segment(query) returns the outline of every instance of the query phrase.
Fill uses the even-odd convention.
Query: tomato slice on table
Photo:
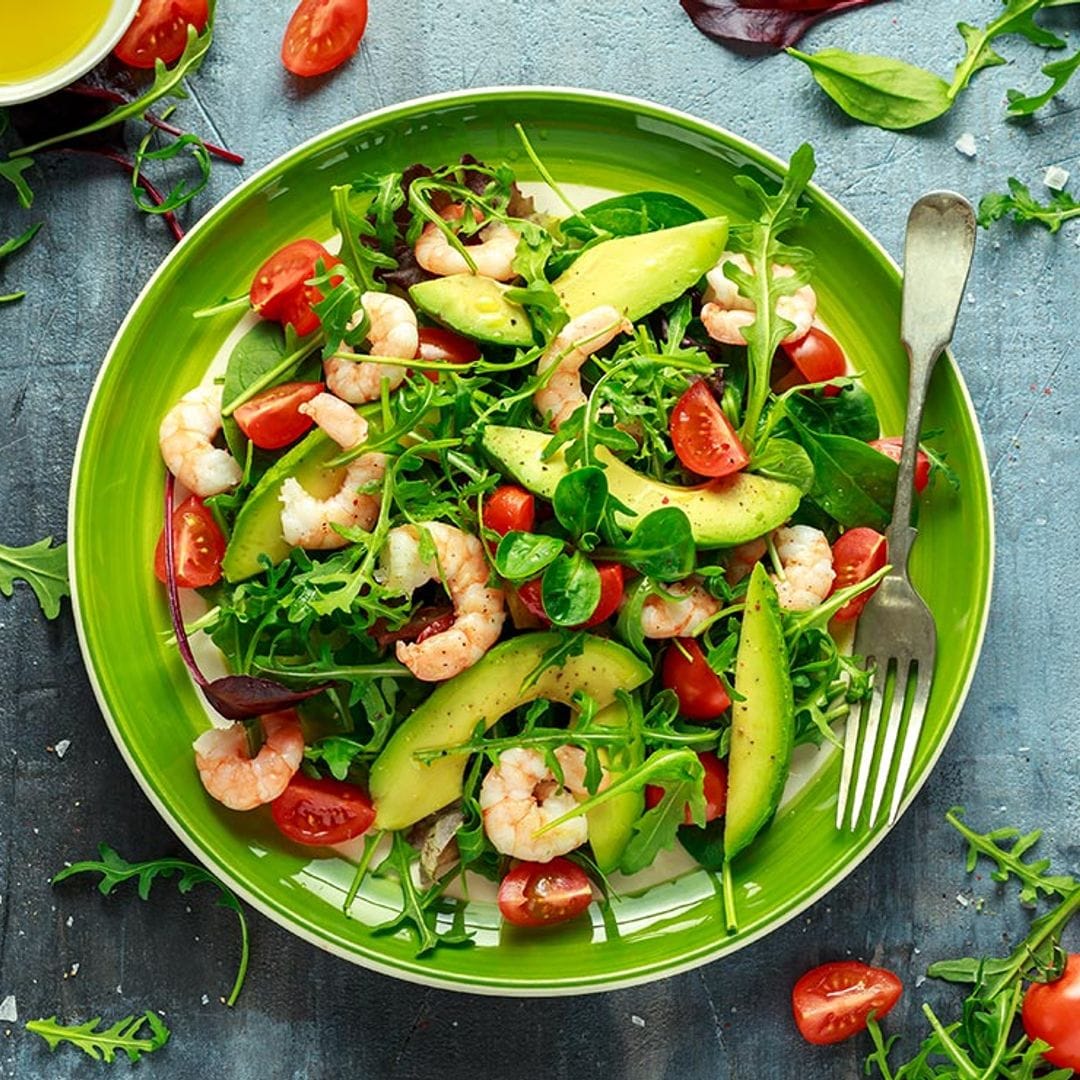
[[[282,44],[281,58],[286,69],[299,76],[306,77],[323,74],[336,68],[356,52],[366,27],[368,12],[368,0],[301,0],[289,21]]]
[[[824,964],[805,973],[796,983],[791,994],[796,1026],[807,1041],[816,1045],[826,1045],[839,1042],[864,1029],[871,1010],[879,1020],[890,1011],[902,993],[902,983],[892,972],[856,961],[838,961]]]
[[[135,17],[115,47],[114,54],[122,63],[135,68],[152,69],[157,58],[170,65],[180,57],[187,43],[187,27],[190,23],[200,32],[205,28],[209,15],[208,0],[141,0]]]
[[[922,449],[917,450],[914,478],[914,486],[917,493],[922,493],[928,485],[930,476],[931,468],[929,457]],[[869,445],[898,463],[902,454],[903,442],[902,437],[889,437],[871,441]]]
[[[729,475],[742,469],[749,463],[749,457],[741,444],[735,431],[704,381],[697,381],[684,392],[672,411],[670,419],[670,432],[676,454],[687,469],[702,476],[717,478]]]
[[[211,512],[198,496],[192,495],[174,509],[172,520],[175,568],[177,585],[183,588],[202,588],[216,583],[221,577],[221,565],[226,547],[226,541]],[[155,548],[154,565],[155,576],[162,584],[168,584],[165,556],[165,536],[163,527]]]
[[[245,436],[259,448],[268,450],[282,448],[295,441],[314,425],[313,419],[298,410],[300,406],[310,401],[326,388],[321,382],[290,382],[273,387],[259,394],[236,409],[233,417]]]
[[[290,781],[284,792],[271,803],[271,812],[276,825],[285,836],[298,843],[310,845],[337,844],[365,833],[375,819],[375,813],[370,797],[357,785],[330,778],[312,778],[298,771]]]
[[[498,890],[498,904],[501,914],[507,921],[519,926],[534,927],[565,921],[575,917],[585,911],[592,899],[592,889],[588,877],[578,865],[562,857],[557,857],[546,863],[520,862],[503,879]]]
[[[844,532],[832,546],[835,577],[831,592],[860,583],[885,565],[887,560],[887,542],[883,535],[868,527],[857,527]],[[846,603],[833,617],[840,621],[850,620],[858,617],[875,591],[877,586]]]
[[[704,767],[703,790],[706,807],[705,819],[706,823],[721,817],[726,809],[728,778],[727,764],[710,751],[704,751],[696,754]],[[664,794],[664,788],[657,785],[647,785],[645,789],[645,803],[647,809],[651,809],[660,802]],[[688,825],[694,824],[689,803],[684,809],[684,823]]]
[[[500,486],[484,499],[482,507],[483,526],[503,536],[512,531],[531,532],[535,525],[536,515],[535,500],[532,494],[520,486],[509,484]]]
[[[316,330],[321,324],[311,305],[323,300],[323,293],[316,287],[305,283],[316,275],[316,263],[321,260],[327,269],[341,261],[333,256],[317,241],[305,238],[290,243],[281,248],[262,265],[254,276],[250,290],[250,301],[254,309],[264,318],[284,324],[291,323],[298,334],[304,336]]]
[[[1041,1039],[1052,1047],[1042,1055],[1051,1064],[1080,1071],[1080,953],[1069,954],[1064,972],[1057,981],[1046,983],[1033,983],[1026,992],[1022,1008],[1023,1027],[1030,1040]]]
[[[802,338],[795,342],[782,344],[783,350],[808,383],[822,382],[842,376],[847,372],[846,359],[842,349],[833,337],[817,327],[811,327],[810,331]],[[840,387],[825,387],[824,396],[834,396],[840,393]]]
[[[662,664],[662,680],[664,687],[675,692],[679,701],[679,710],[687,719],[700,721],[716,719],[730,707],[730,698],[722,681],[709,665],[699,644],[694,638],[678,638],[666,649]]]
[[[595,566],[600,575],[601,589],[599,600],[592,616],[582,625],[586,629],[595,627],[611,617],[617,610],[622,600],[624,589],[624,570],[620,564],[596,562]]]

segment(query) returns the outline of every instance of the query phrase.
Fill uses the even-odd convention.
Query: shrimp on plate
[[[409,595],[426,582],[442,580],[455,608],[452,626],[411,643],[400,641],[396,642],[396,656],[419,680],[442,681],[453,677],[477,662],[499,638],[505,617],[503,589],[489,587],[489,570],[480,539],[453,526],[440,522],[427,522],[420,525],[404,525],[390,530],[383,552],[383,582],[391,591]],[[435,558],[426,562],[421,556],[421,528],[430,537],[435,549]]]
[[[533,400],[538,411],[549,419],[552,429],[557,430],[587,399],[581,387],[580,368],[590,356],[607,345],[619,334],[632,332],[633,326],[615,307],[602,305],[588,311],[571,320],[555,337],[540,358],[537,371],[540,376],[550,373],[543,385],[535,392]]]
[[[663,586],[664,594],[654,593],[645,600],[642,613],[642,629],[645,637],[652,639],[693,636],[698,633],[703,624],[720,610],[720,603],[698,582],[688,579],[681,582]]]
[[[534,835],[540,828],[575,809],[580,799],[586,798],[584,751],[577,747],[561,746],[554,751],[563,773],[563,784],[559,783],[539,750],[528,748],[513,748],[502,752],[496,765],[489,769],[481,785],[480,800],[484,830],[494,846],[501,853],[527,861],[546,862],[582,846],[588,840],[588,824],[584,814],[574,817],[541,836]]]
[[[756,309],[754,301],[740,294],[737,284],[725,276],[723,267],[730,262],[749,275],[752,271],[745,255],[726,252],[706,276],[708,283],[700,318],[711,338],[722,343],[736,345],[746,344],[741,330],[755,321]],[[783,339],[784,344],[799,340],[808,334],[813,324],[817,306],[816,294],[810,285],[802,285],[793,294],[777,297],[776,314],[794,324],[794,330]],[[790,266],[777,264],[772,267],[772,273],[777,278],[792,277],[796,271]]]
[[[479,231],[480,242],[467,247],[474,269],[460,252],[452,246],[439,225],[429,221],[424,227],[414,249],[416,260],[423,269],[438,276],[471,273],[503,282],[512,280],[518,274],[512,267],[521,235],[503,222],[491,221]],[[464,217],[465,209],[462,204],[453,204],[442,211],[441,216],[445,221],[458,221]],[[480,212],[474,209],[475,220],[483,220]]]
[[[385,293],[370,291],[361,295],[362,311],[355,312],[347,327],[354,330],[366,313],[370,323],[367,341],[371,355],[391,358],[412,359],[416,357],[419,345],[418,323],[414,310],[404,298]],[[406,377],[406,367],[361,360],[353,361],[339,357],[330,357],[323,362],[327,388],[344,401],[356,404],[379,399],[384,380],[390,390],[396,389]]]
[[[348,542],[333,526],[371,528],[377,520],[381,497],[368,491],[383,478],[386,462],[384,454],[373,452],[361,455],[348,464],[339,490],[328,498],[318,499],[303,488],[295,477],[288,477],[282,484],[279,495],[282,533],[288,545],[309,550],[327,550],[344,546]],[[322,393],[299,407],[300,411],[312,417],[321,429],[346,451],[367,440],[368,423],[347,403],[329,393]]]
[[[795,525],[775,529],[771,536],[783,573],[770,575],[776,586],[780,607],[793,611],[808,610],[821,604],[830,594],[835,577],[831,547],[825,534],[812,526]],[[763,537],[733,549],[728,561],[727,578],[729,584],[734,584],[748,575],[756,562],[765,555],[768,546]]]
[[[242,478],[242,469],[228,451],[213,446],[212,441],[221,429],[222,386],[204,384],[188,392],[166,414],[159,427],[159,445],[164,462],[171,473],[194,494],[205,497],[221,493],[235,486]]]
[[[244,811],[271,802],[282,794],[303,760],[304,740],[300,722],[295,712],[289,710],[264,715],[261,719],[264,733],[264,742],[255,757],[249,756],[244,723],[236,722],[227,728],[212,728],[199,736],[193,745],[197,770],[206,792],[229,809]]]

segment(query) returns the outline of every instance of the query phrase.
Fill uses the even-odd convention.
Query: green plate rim
[[[881,825],[861,836],[846,860],[812,892],[777,908],[774,917],[755,931],[689,953],[625,969],[616,975],[576,976],[570,980],[518,981],[504,976],[445,975],[419,965],[391,963],[323,936],[281,905],[251,890],[194,838],[168,808],[149,779],[138,768],[104,694],[82,618],[76,518],[78,488],[84,465],[83,452],[96,402],[106,374],[128,326],[158,281],[187,242],[187,237],[171,251],[150,276],[118,328],[97,375],[87,403],[75,451],[70,488],[67,529],[72,608],[81,654],[98,705],[119,751],[148,799],[179,839],[196,856],[256,910],[311,944],[365,968],[421,985],[461,992],[499,996],[568,996],[624,988],[685,972],[741,949],[797,917],[850,875],[876,849],[894,825]],[[384,119],[407,116],[435,106],[476,103],[492,97],[538,98],[553,101],[568,98],[601,106],[610,105],[669,122],[735,150],[783,175],[788,163],[746,139],[687,112],[633,96],[584,88],[530,85],[492,86],[422,96],[374,110],[326,129],[274,159],[228,193],[191,228],[188,238],[212,226],[236,201],[299,158],[344,135]],[[978,622],[965,679],[935,748],[909,782],[910,790],[900,805],[897,822],[917,796],[943,752],[967,700],[985,638],[992,594],[996,541],[991,478],[985,446],[970,392],[950,351],[942,361],[949,365],[971,422],[986,495],[986,566]],[[814,183],[808,189],[856,234],[898,286],[901,280],[901,270],[883,246],[844,206]]]

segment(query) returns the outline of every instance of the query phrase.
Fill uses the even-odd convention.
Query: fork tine
[[[867,714],[867,720],[851,807],[849,827],[852,831],[856,829],[863,805],[878,736],[885,686],[887,681],[888,663],[883,667],[879,665],[874,675],[872,693]]]
[[[896,778],[887,824],[891,825],[895,821],[902,800],[925,719],[932,680],[933,664],[932,660],[927,663],[916,663],[916,679],[915,690],[907,728],[897,771]]]
[[[894,760],[896,746],[902,723],[911,663],[906,657],[898,657],[893,695],[885,727],[883,743],[871,804],[868,826],[872,827],[876,822],[886,791]]]
[[[847,718],[835,823],[836,830],[842,830],[855,761],[858,751],[863,705],[860,701],[856,707],[850,709]],[[872,658],[867,658],[867,664],[872,664]]]

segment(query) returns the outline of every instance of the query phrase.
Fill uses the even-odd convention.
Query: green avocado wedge
[[[597,458],[605,470],[610,493],[640,517],[662,507],[674,506],[683,510],[689,519],[696,544],[706,547],[730,546],[751,540],[784,523],[797,508],[802,494],[796,486],[746,472],[696,487],[681,487],[652,480],[619,461],[605,447],[597,447]],[[490,425],[483,431],[482,446],[500,469],[535,494],[550,500],[560,479],[570,471],[561,449],[545,461],[542,456],[552,436],[527,429]],[[618,513],[619,524],[632,528],[634,519]]]
[[[552,285],[567,314],[572,319],[598,306],[612,305],[633,321],[678,297],[714,266],[724,252],[728,233],[728,223],[726,217],[714,217],[673,228],[608,240],[585,251]]]
[[[376,829],[404,829],[460,797],[468,754],[450,754],[423,765],[414,755],[419,751],[466,743],[481,720],[487,730],[513,708],[540,698],[570,705],[575,690],[587,692],[603,707],[614,701],[617,689],[631,691],[651,677],[649,667],[620,644],[588,634],[581,654],[568,657],[561,666],[547,667],[528,688],[522,682],[542,662],[544,655],[561,641],[555,633],[528,633],[498,645],[467,671],[440,685],[399,727],[372,766],[369,787],[376,811]]]
[[[508,287],[483,276],[468,274],[455,274],[418,283],[410,287],[409,294],[413,302],[422,312],[438,322],[477,341],[504,346],[529,347],[535,342],[531,320],[523,307],[506,298]]]
[[[794,721],[793,691],[776,589],[760,562],[754,568],[747,593],[737,657],[728,770],[728,795],[725,815],[724,844],[725,857],[729,861],[750,844],[775,813],[785,785],[793,747]]]
[[[609,873],[617,869],[624,850],[631,837],[633,824],[644,812],[644,790],[640,789],[623,793],[587,812],[589,841],[596,864],[602,873]],[[602,747],[598,752],[601,764],[614,781],[624,772],[640,763],[640,752],[626,746],[612,754]],[[620,699],[598,713],[594,722],[610,726],[625,727],[628,719],[626,707]]]

